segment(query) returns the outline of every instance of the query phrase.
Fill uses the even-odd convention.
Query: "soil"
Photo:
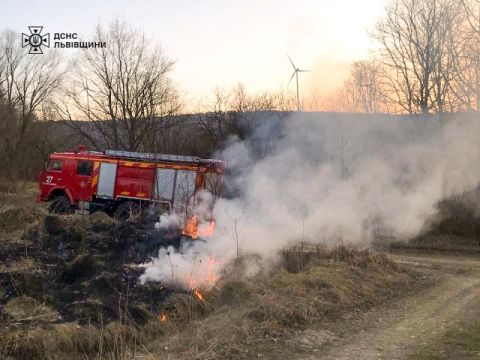
[[[285,358],[308,359],[405,359],[420,347],[440,337],[457,323],[468,322],[469,309],[478,307],[480,300],[480,258],[430,255],[392,254],[395,261],[415,268],[428,274],[434,274],[439,280],[436,285],[394,302],[375,307],[365,312],[351,313],[339,321],[324,323],[303,332],[288,344],[289,349],[285,350]]]

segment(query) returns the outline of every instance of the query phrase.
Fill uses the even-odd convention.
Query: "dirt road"
[[[469,318],[473,311],[478,317],[480,304],[480,259],[439,256],[392,255],[396,262],[433,272],[440,279],[436,286],[393,303],[374,308],[369,311],[357,314],[336,323],[326,324],[317,329],[304,331],[291,345],[297,349],[297,359],[404,359],[422,345],[440,336],[455,323]]]

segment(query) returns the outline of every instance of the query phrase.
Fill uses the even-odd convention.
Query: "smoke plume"
[[[164,250],[147,268],[140,281],[172,282],[171,272],[164,270],[169,261],[174,261],[178,278],[173,280],[184,284],[193,267],[208,263],[209,255],[225,261],[239,254],[254,253],[272,257],[278,250],[301,241],[326,244],[340,242],[369,244],[376,236],[387,236],[405,240],[422,230],[427,219],[434,214],[436,203],[445,197],[475,188],[480,178],[480,163],[477,158],[480,151],[480,122],[471,116],[457,116],[448,120],[433,116],[422,118],[328,114],[304,114],[299,116],[293,115],[282,121],[264,120],[246,141],[234,141],[219,155],[226,160],[233,175],[229,180],[236,197],[218,200],[213,211],[218,226],[214,237],[205,242],[194,243],[167,259]],[[202,280],[207,270],[197,270]]]

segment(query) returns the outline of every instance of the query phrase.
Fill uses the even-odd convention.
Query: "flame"
[[[191,237],[192,239],[196,239],[200,237],[208,237],[213,235],[215,231],[216,225],[215,221],[212,220],[206,223],[199,224],[198,217],[196,214],[189,219],[187,221],[184,228],[182,230],[182,234]]]
[[[213,285],[217,281],[219,277],[215,272],[215,267],[220,263],[216,261],[215,256],[216,255],[212,255],[208,258],[207,271],[207,278],[206,280],[208,283]]]
[[[219,277],[216,273],[216,269],[218,265],[222,263],[222,262],[217,261],[214,255],[210,255],[208,259],[207,266],[207,277],[204,279],[200,279],[200,282],[204,285],[211,286],[215,284]],[[199,300],[204,302],[205,298],[202,292],[197,286],[197,281],[191,274],[187,280],[187,284],[192,291],[194,296]]]
[[[215,232],[216,226],[216,222],[213,220],[212,220],[207,223],[201,224],[198,230],[200,238],[201,237],[208,237],[212,236]]]
[[[201,301],[205,301],[204,297],[200,290],[197,287],[193,292],[196,298]]]
[[[164,322],[168,320],[168,316],[163,312],[159,315],[159,320],[160,322]]]
[[[218,280],[220,276],[218,274],[224,261],[218,261],[215,256],[211,254],[205,262],[199,262],[203,268],[193,268],[195,269],[186,279],[186,284],[187,288],[193,291],[201,287],[209,288],[213,286]]]
[[[198,218],[196,215],[189,219],[188,219],[185,226],[182,230],[182,234],[191,237],[192,239],[196,239],[199,237],[198,226]]]

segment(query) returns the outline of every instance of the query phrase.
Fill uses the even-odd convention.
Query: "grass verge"
[[[288,250],[282,253],[279,260],[272,264],[259,257],[253,256],[236,260],[226,267],[224,275],[213,289],[202,293],[202,298],[191,292],[174,292],[165,301],[159,313],[149,313],[147,321],[142,325],[120,320],[102,326],[64,322],[54,319],[37,318],[22,312],[18,317],[29,320],[13,324],[0,330],[0,357],[16,359],[88,359],[92,358],[129,359],[137,358],[199,359],[250,358],[259,356],[278,357],[288,340],[310,325],[323,319],[335,319],[350,311],[360,311],[402,295],[421,281],[421,276],[394,263],[385,254],[341,246],[329,249],[317,247],[315,251]],[[254,268],[260,269],[256,274],[247,276],[248,270]],[[11,306],[10,314],[16,309]]]
[[[229,276],[220,281],[215,289],[206,294],[205,299],[206,307],[182,326],[174,321],[166,322],[168,336],[159,337],[145,344],[149,352],[160,358],[179,359],[218,359],[231,358],[235,359],[268,358],[285,358],[285,344],[298,333],[315,323],[324,320],[334,320],[351,311],[363,311],[375,305],[403,295],[419,283],[421,276],[396,264],[383,254],[365,250],[359,250],[343,246],[330,249],[320,248],[315,252],[288,251],[283,253],[282,260],[279,264],[248,279],[237,276]],[[231,270],[230,274],[243,274]]]
[[[427,345],[418,350],[409,357],[409,360],[429,360],[452,359],[462,360],[473,359],[480,359],[480,316],[477,316],[473,321],[465,322],[456,325],[445,333],[442,337]]]

